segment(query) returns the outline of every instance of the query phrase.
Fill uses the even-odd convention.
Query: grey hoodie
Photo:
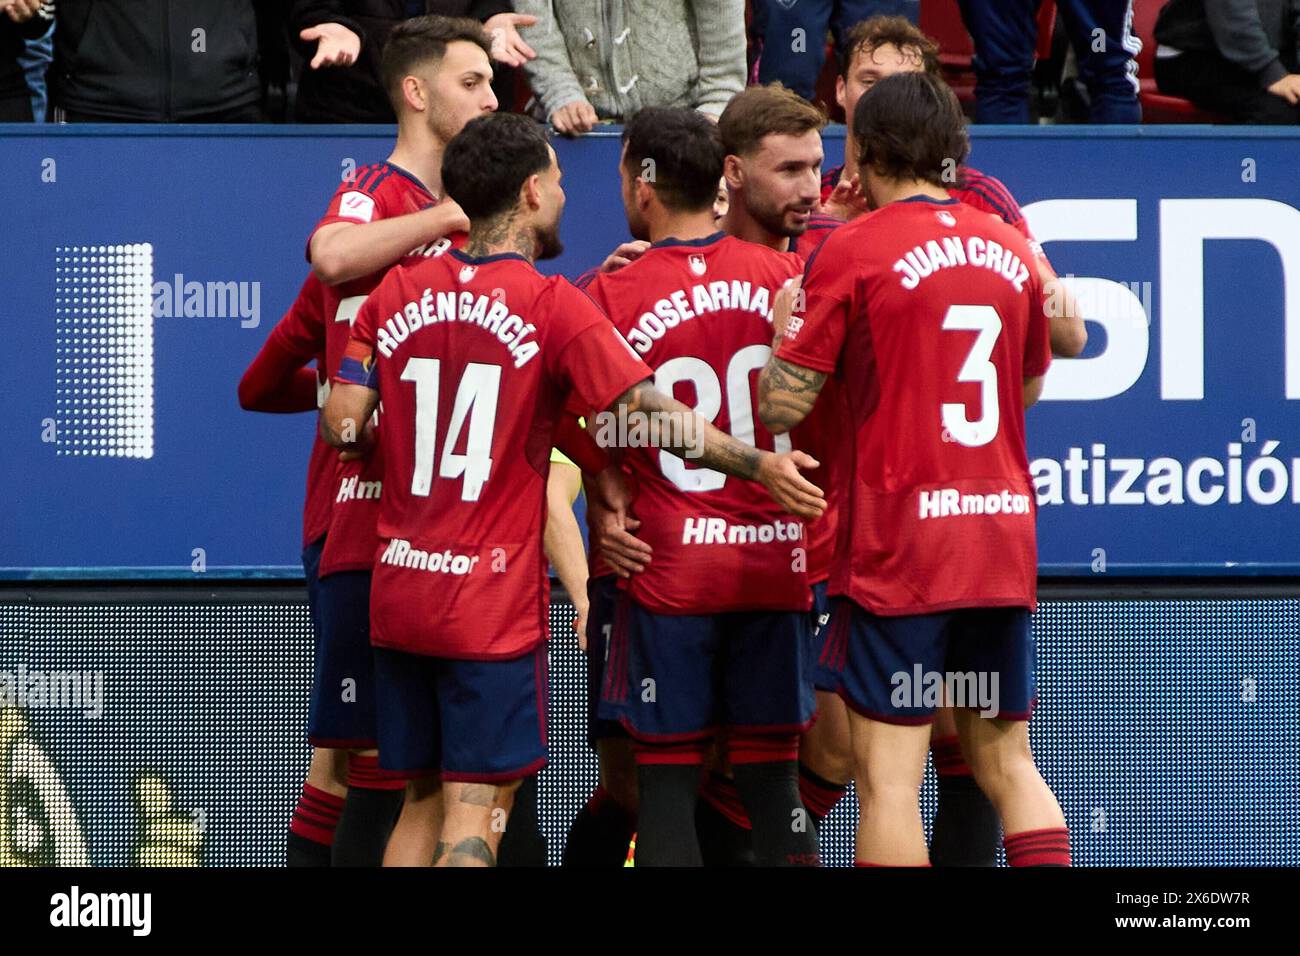
[[[525,68],[538,99],[537,116],[544,119],[559,108],[586,98],[602,119],[625,119],[646,105],[691,106],[716,116],[745,85],[746,55],[744,28],[744,0],[516,0],[515,11],[536,16],[539,23],[521,30],[521,36],[538,54]]]
[[[1229,61],[1255,75],[1261,88],[1267,88],[1300,64],[1300,0],[1172,0],[1160,12],[1153,32],[1158,43],[1183,51],[1215,51]]]

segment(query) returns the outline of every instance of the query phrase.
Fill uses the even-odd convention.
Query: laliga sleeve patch
[[[357,191],[349,191],[341,197],[338,216],[353,219],[362,222],[370,222],[374,216],[375,201],[370,195]]]

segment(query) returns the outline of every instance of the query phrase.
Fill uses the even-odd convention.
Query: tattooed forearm
[[[828,374],[810,369],[773,357],[761,373],[759,383],[759,416],[764,425],[775,434],[785,433],[800,423],[810,413]]]
[[[627,418],[629,433],[635,426],[644,428],[650,445],[702,466],[743,478],[754,479],[758,474],[763,452],[717,429],[686,405],[657,390],[647,379],[629,389],[611,404],[609,413]]]
[[[433,857],[433,864],[436,866],[446,853],[449,848],[449,844],[441,840],[437,843]]]
[[[450,851],[446,857],[445,866],[452,867],[479,866],[496,867],[495,855],[488,844],[483,838],[475,836],[466,838],[458,842]]]

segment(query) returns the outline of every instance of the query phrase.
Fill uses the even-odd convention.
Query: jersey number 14
[[[468,363],[457,388],[447,434],[438,468],[438,477],[450,479],[463,478],[461,500],[477,501],[491,470],[491,452],[502,370],[499,365]],[[399,377],[415,384],[415,451],[411,495],[427,497],[431,489],[437,448],[440,359],[411,357]],[[468,431],[464,454],[454,453],[468,418]]]

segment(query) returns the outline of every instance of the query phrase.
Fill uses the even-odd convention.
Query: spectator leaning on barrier
[[[525,68],[536,96],[535,116],[551,122],[557,132],[570,135],[590,131],[599,120],[625,120],[645,106],[689,106],[716,118],[745,83],[744,0],[516,0],[516,10],[536,16],[539,22],[522,33],[538,54]]]
[[[0,0],[0,122],[29,122],[33,120],[32,95],[21,60],[28,40],[40,38],[50,28],[53,4],[35,0]]]
[[[513,68],[521,66],[535,54],[519,35],[517,28],[535,23],[532,17],[512,12],[510,0],[292,0],[288,30],[304,59],[295,108],[297,122],[395,123],[392,107],[380,79],[380,57],[391,28],[401,21],[427,14],[471,18],[482,22],[490,40],[495,74],[493,88],[502,109],[509,109],[514,78]]]
[[[283,38],[284,0],[186,0],[185,4],[162,0],[134,0],[130,4],[88,0],[56,0],[55,62],[49,74],[55,121],[74,122],[257,122],[263,119],[264,79],[287,71],[287,52]]]
[[[828,27],[832,32],[837,56],[843,58],[845,39],[850,28],[857,23],[878,15],[901,15],[917,23],[920,4],[917,0],[808,0],[792,3],[788,0],[753,0],[751,31],[761,45],[752,80],[763,85],[777,80],[809,101],[814,100],[815,88],[825,60],[825,37]]]
[[[1173,0],[1162,9],[1154,30],[1158,45],[1155,64],[1156,81],[1161,92],[1182,97],[1240,123],[1265,124],[1293,124],[1300,120],[1300,0]]]

